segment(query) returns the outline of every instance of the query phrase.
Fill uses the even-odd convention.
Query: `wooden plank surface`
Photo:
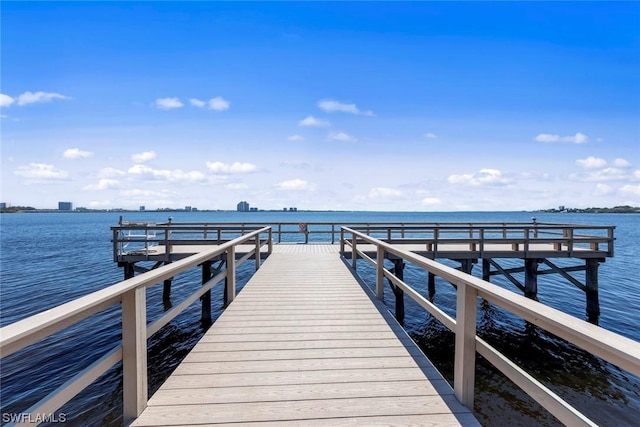
[[[149,401],[147,408],[132,426],[176,425],[290,425],[319,426],[342,425],[479,425],[469,410],[457,401],[450,387],[380,303],[370,298],[339,257],[337,245],[276,245],[273,253],[191,352]]]

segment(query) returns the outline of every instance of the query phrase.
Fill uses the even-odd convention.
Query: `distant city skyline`
[[[308,210],[447,211],[511,211],[545,209],[562,205],[576,207],[640,205],[640,2],[284,2],[280,3],[210,2],[4,2],[2,6],[1,131],[1,196],[6,204],[56,209],[59,201],[70,200],[75,208],[131,210],[194,206],[201,210],[234,210],[241,199],[268,211],[294,206]]]

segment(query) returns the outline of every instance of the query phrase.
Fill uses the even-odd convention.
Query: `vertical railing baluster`
[[[353,234],[352,232],[352,267],[355,271],[356,268],[357,258],[357,249],[356,247],[357,237],[354,232]]]
[[[384,262],[385,252],[383,247],[379,245],[377,249],[377,254],[376,277],[376,297],[380,300],[384,300]]]
[[[226,292],[227,298],[226,302],[227,304],[231,303],[234,299],[236,294],[236,285],[235,287],[236,277],[235,246],[231,246],[227,251],[226,282]]]
[[[255,257],[255,265],[257,271],[260,267],[261,255],[260,253],[261,247],[260,235],[258,234],[256,237]]]

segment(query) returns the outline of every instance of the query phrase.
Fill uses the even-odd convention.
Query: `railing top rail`
[[[406,228],[414,227],[435,228],[461,228],[510,229],[534,228],[543,229],[564,229],[568,228],[579,229],[589,229],[598,230],[615,229],[615,226],[607,225],[572,224],[537,222],[454,222],[447,221],[437,222],[354,222],[304,222],[308,225],[328,225],[349,227],[390,228]],[[257,228],[277,225],[298,226],[301,222],[277,222],[261,221],[259,222],[185,222],[155,223],[135,222],[119,224],[111,227],[112,230],[149,228],[169,228],[173,229],[184,228],[199,229],[205,227],[209,228],[238,227],[253,227]]]
[[[397,247],[350,228],[342,227],[346,232],[351,233],[361,239],[382,248],[387,252],[406,260],[439,276],[455,285],[468,285],[474,287],[482,297],[503,307],[550,332],[575,344],[636,375],[640,375],[640,343],[577,318],[558,310],[527,298],[435,261]]]
[[[272,227],[264,227],[213,248],[200,252],[183,259],[150,271],[144,275],[136,276],[74,300],[0,328],[0,357],[4,357],[20,349],[36,342],[40,339],[53,333],[85,317],[82,313],[92,313],[118,301],[127,292],[142,286],[148,287],[170,278],[184,271],[225,252],[230,248],[269,230]]]

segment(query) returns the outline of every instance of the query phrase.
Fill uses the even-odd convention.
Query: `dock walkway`
[[[340,258],[339,245],[274,245],[273,252],[230,305],[157,392],[149,399],[147,409],[133,422],[132,426],[178,425],[302,425],[306,426],[357,425],[479,425],[472,413],[457,401],[450,386],[414,344],[381,303],[370,296]]]

